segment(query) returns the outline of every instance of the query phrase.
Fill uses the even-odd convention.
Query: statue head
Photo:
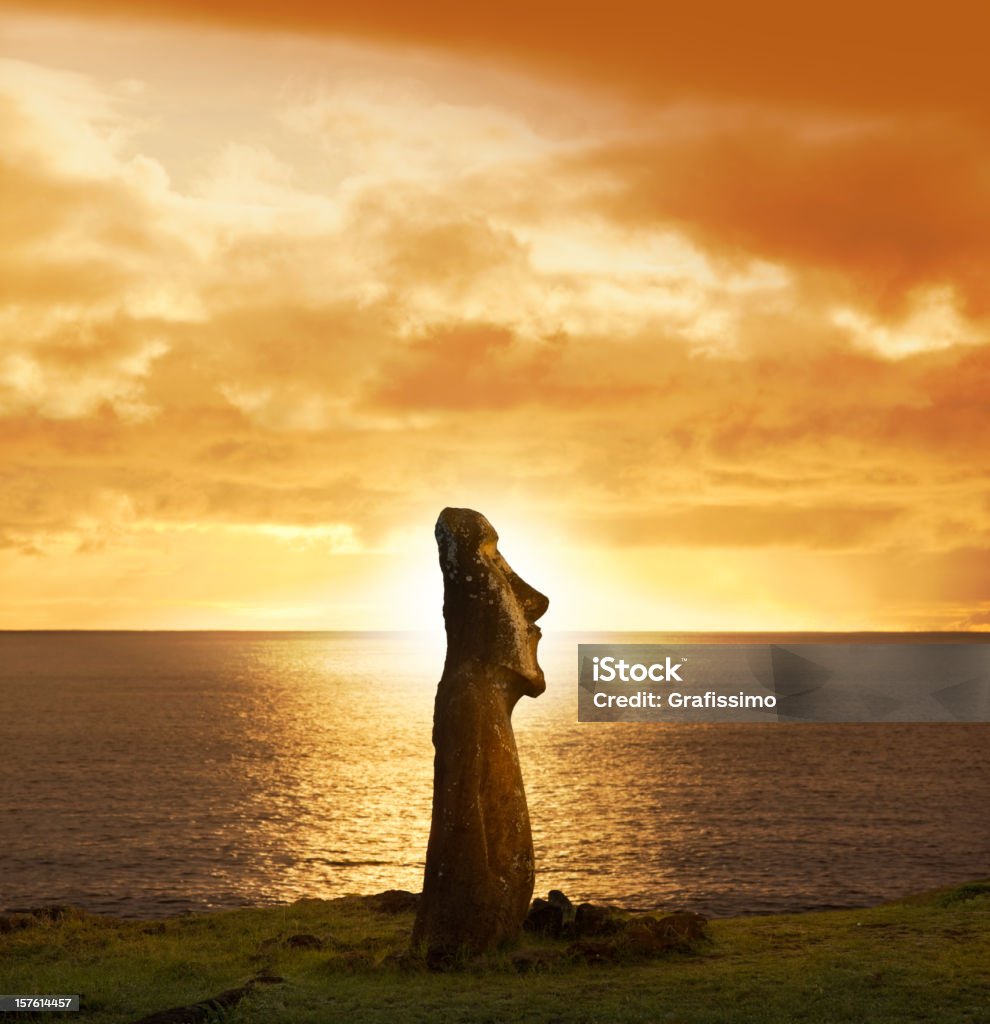
[[[548,598],[521,579],[511,568],[498,550],[498,535],[484,515],[469,509],[445,508],[437,520],[435,531],[444,583],[444,616],[447,634],[447,665],[474,659],[508,670],[519,682],[519,695],[537,696],[545,690],[544,674],[537,661],[537,648],[541,632],[535,624],[548,608]]]

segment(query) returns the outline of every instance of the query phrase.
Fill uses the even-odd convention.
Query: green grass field
[[[593,964],[568,957],[565,942],[526,937],[519,955],[503,954],[441,974],[402,954],[408,942],[412,915],[380,913],[365,899],[305,900],[286,907],[236,911],[155,921],[121,921],[69,911],[58,919],[6,917],[0,937],[0,993],[81,993],[84,1020],[97,1024],[135,1021],[151,1012],[201,1001],[265,973],[283,977],[282,983],[256,985],[236,1006],[212,1011],[207,1019],[232,1024],[419,1022],[570,1022],[699,1024],[823,1022],[914,1022],[990,1024],[990,885],[987,881],[868,909],[711,921],[709,941],[655,959]]]

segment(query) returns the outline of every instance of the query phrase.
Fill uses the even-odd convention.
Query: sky
[[[444,505],[475,507],[493,521],[510,564],[551,598],[545,629],[772,630],[986,629],[990,627],[990,98],[975,5],[939,5],[939,17],[890,5],[706,4],[679,10],[624,0],[605,5],[416,3],[190,2],[141,4],[48,1],[4,5],[0,41],[0,629],[419,629],[439,626],[441,587],[432,525]]]

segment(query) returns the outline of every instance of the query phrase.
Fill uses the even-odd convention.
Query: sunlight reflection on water
[[[0,906],[69,902],[113,913],[147,915],[397,888],[419,890],[429,826],[432,778],[431,707],[443,660],[442,634],[1,634],[0,803],[5,838],[0,858]],[[989,865],[990,725],[727,725],[583,724],[576,722],[576,637],[546,637],[541,648],[549,691],[517,707],[515,722],[537,847],[537,892],[559,887],[573,897],[644,906],[674,903],[717,914],[858,904],[988,874]]]

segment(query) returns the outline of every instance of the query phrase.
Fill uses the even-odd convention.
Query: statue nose
[[[513,581],[513,589],[519,602],[523,608],[528,621],[535,622],[546,612],[549,606],[549,600],[545,595],[538,591],[516,575]]]

